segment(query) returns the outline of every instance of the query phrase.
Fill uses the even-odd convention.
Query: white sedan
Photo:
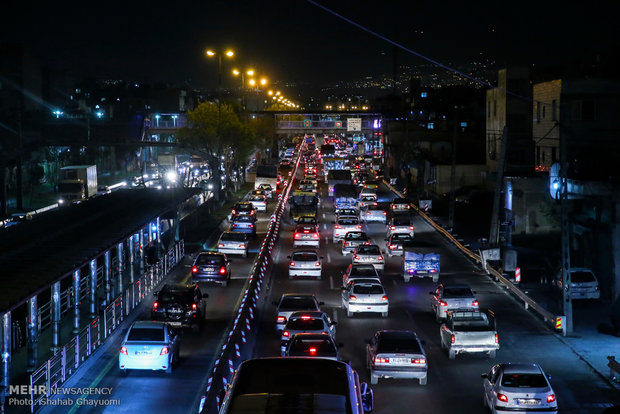
[[[353,253],[352,259],[352,263],[355,264],[359,263],[364,264],[372,264],[378,272],[383,272],[385,264],[385,262],[378,245],[360,245],[356,247]]]
[[[167,374],[172,372],[173,365],[177,363],[179,358],[179,344],[180,342],[178,334],[166,322],[146,321],[136,321],[130,327],[121,344],[119,355],[119,367],[122,373],[126,373],[128,369],[153,370],[165,370]]]
[[[256,211],[260,212],[264,212],[267,210],[266,197],[265,195],[261,195],[255,194],[256,195],[251,195],[248,200],[253,206]]]
[[[388,316],[389,301],[381,282],[363,282],[353,282],[342,288],[342,305],[346,310],[348,318],[352,316],[356,313],[365,312],[380,313],[383,318]]]
[[[307,250],[293,252],[293,256],[286,256],[291,260],[289,264],[289,278],[291,279],[296,276],[312,277],[321,280],[322,267],[321,258],[315,251]]]

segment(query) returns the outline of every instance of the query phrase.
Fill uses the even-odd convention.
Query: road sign
[[[518,267],[516,267],[515,270],[515,281],[516,283],[520,283],[521,281],[521,269]]]
[[[304,122],[304,127],[308,128],[311,127],[312,123],[313,122],[309,119],[305,119]]]
[[[348,118],[347,121],[347,131],[352,132],[361,132],[362,130],[362,122],[361,118]]]
[[[342,121],[335,121],[335,125],[334,123],[335,128],[341,128],[342,126]]]

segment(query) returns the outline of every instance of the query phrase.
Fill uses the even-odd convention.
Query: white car
[[[179,336],[173,328],[165,322],[147,321],[136,321],[130,327],[121,344],[119,355],[119,367],[122,374],[126,373],[128,369],[151,370],[165,370],[167,374],[172,372],[173,365],[177,363],[179,358],[179,345],[180,341]]]
[[[267,197],[265,195],[261,195],[255,194],[257,195],[251,195],[248,199],[249,202],[253,204],[254,209],[258,212],[266,212],[267,208],[267,200],[266,202]]]
[[[393,217],[387,225],[387,230],[386,237],[389,238],[393,234],[409,234],[413,238],[415,229],[411,222],[410,216],[398,215],[400,216]]]
[[[342,288],[342,305],[346,312],[348,317],[352,317],[356,313],[365,312],[376,313],[380,313],[383,318],[388,316],[389,301],[382,284],[379,282],[368,282],[354,281]]]
[[[364,211],[360,213],[361,218],[365,223],[371,222],[375,222],[386,223],[387,212],[381,206],[375,205],[374,206],[370,206]]]
[[[248,238],[246,233],[230,231],[223,232],[218,241],[218,252],[226,254],[238,254],[245,258],[248,252]]]
[[[384,330],[376,332],[366,347],[366,363],[370,373],[371,384],[377,384],[379,378],[411,379],[417,379],[420,385],[427,385],[427,379],[428,365],[426,355],[420,340],[415,332],[404,330]]]
[[[431,296],[430,303],[431,309],[434,314],[437,321],[439,322],[447,317],[447,312],[454,309],[466,309],[479,310],[479,304],[475,297],[475,293],[468,285],[462,284],[441,284],[434,291],[428,292]]]
[[[556,395],[548,380],[547,376],[538,364],[512,363],[502,363],[492,367],[488,373],[482,374],[483,382],[483,404],[490,409],[493,414],[502,413],[528,413],[533,412],[558,413]]]
[[[385,264],[384,256],[381,253],[379,246],[370,244],[367,245],[360,245],[356,247],[353,253],[352,260],[352,264],[372,264],[378,272],[383,272]]]
[[[600,299],[600,290],[598,281],[592,270],[585,268],[569,268],[571,283],[570,295],[572,300],[579,299]],[[563,282],[561,269],[555,278],[554,285],[560,293],[562,292]]]
[[[345,236],[349,232],[358,231],[362,229],[362,226],[357,218],[340,218],[334,223],[333,234],[333,242],[335,243],[341,241]]]
[[[311,277],[321,280],[322,267],[321,258],[315,251],[307,250],[293,252],[292,256],[286,256],[290,259],[289,268],[289,279],[298,276]]]
[[[284,357],[284,353],[289,340],[296,334],[301,333],[316,333],[320,334],[325,333],[335,338],[336,328],[336,322],[333,322],[325,312],[313,311],[302,311],[291,314],[281,334],[281,353]]]
[[[303,225],[297,225],[294,234],[293,239],[293,247],[296,248],[302,246],[309,246],[319,248],[320,244],[320,236],[318,230],[318,226],[314,225],[301,224]]]

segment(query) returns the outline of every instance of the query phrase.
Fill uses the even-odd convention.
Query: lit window
[[[426,98],[427,96],[427,92],[421,92],[421,98]]]
[[[434,129],[434,123],[428,123],[427,126],[428,129]]]

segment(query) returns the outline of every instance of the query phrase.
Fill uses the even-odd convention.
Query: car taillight
[[[385,358],[376,356],[374,360],[375,364],[380,363],[380,364],[385,363],[389,363],[389,358]]]
[[[397,246],[395,245],[390,244],[388,247],[390,248],[388,249],[396,249]]]
[[[414,230],[414,226],[410,226],[410,230]]]
[[[254,215],[256,212],[257,211],[253,210],[250,212],[250,215]]]
[[[198,268],[197,266],[193,266],[192,269],[192,273],[196,273],[198,272]]]
[[[417,358],[419,359],[413,359],[412,358],[411,363],[416,364],[426,364],[426,359],[422,358]]]
[[[252,228],[255,226],[253,224],[249,224],[249,227]]]
[[[357,225],[356,228],[358,229],[362,229],[362,225]]]
[[[396,207],[397,206],[393,205],[392,204],[391,209],[395,209]]]
[[[239,244],[238,247],[243,248],[245,248],[245,244]]]
[[[383,211],[383,213],[382,211],[383,215],[387,215],[387,212]]]
[[[342,226],[338,225],[335,225],[334,228],[337,229],[342,229]]]
[[[495,343],[498,344],[499,344],[499,338],[497,332],[495,335]]]
[[[506,395],[499,393],[497,395],[498,400],[504,402],[508,403],[508,399]]]
[[[233,215],[237,214],[235,209],[233,209],[232,212]]]
[[[554,394],[551,394],[547,395],[546,399],[547,403],[551,403],[555,401],[556,399]]]
[[[313,233],[313,238],[318,239],[319,239],[319,237],[318,233]]]
[[[479,302],[476,300],[475,299],[472,303],[472,306],[476,306],[475,307],[479,306]]]
[[[440,301],[440,306],[445,307],[449,306],[448,305],[445,301],[441,300],[443,301]]]
[[[382,301],[387,301],[388,299],[386,295],[383,295],[382,297]]]
[[[192,309],[195,310],[197,309],[197,304],[195,303],[192,304]]]
[[[370,215],[371,213],[371,211],[367,211],[366,214],[366,215]]]
[[[290,267],[294,267],[295,266],[295,262],[291,261],[290,263]]]
[[[321,266],[321,262],[319,261],[318,260],[315,264],[316,268],[317,267]]]
[[[224,247],[226,246],[222,243],[220,243],[219,242],[218,247]]]
[[[354,255],[353,258],[355,260],[360,260],[360,259],[359,255]]]
[[[454,344],[455,342],[455,335],[451,335],[451,344]]]
[[[165,355],[169,353],[169,348],[167,347],[163,347],[160,352],[160,355]]]
[[[219,270],[219,274],[223,275],[226,274],[226,267],[221,267]]]
[[[309,233],[309,230],[304,230],[303,233],[305,234]]]
[[[294,236],[295,239],[299,239],[300,235],[299,233],[295,233]]]
[[[313,347],[312,347],[308,349],[308,352],[312,355],[316,355],[317,351],[317,349]]]
[[[124,346],[123,345],[120,349],[120,354],[128,355],[127,348]]]
[[[396,227],[394,226],[390,226],[391,231],[392,230],[395,230]]]
[[[354,295],[350,295],[349,298],[350,301],[356,301],[357,299],[358,298]]]
[[[289,337],[290,333],[287,331],[283,331],[282,334],[283,336],[288,337]]]
[[[281,324],[286,323],[286,317],[282,316],[278,316],[276,322],[277,320],[277,323]]]
[[[153,308],[156,309],[158,308],[158,303],[157,301],[153,303]]]
[[[383,256],[378,256],[378,260],[381,261],[385,260],[384,259]]]

